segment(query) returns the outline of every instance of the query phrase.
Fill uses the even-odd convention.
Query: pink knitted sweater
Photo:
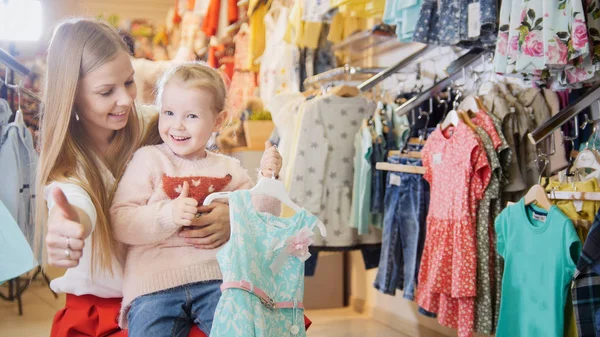
[[[253,183],[247,172],[241,166],[238,160],[227,156],[208,152],[206,158],[193,161],[176,156],[164,143],[160,145],[143,147],[135,153],[120,182],[114,197],[111,213],[114,237],[128,246],[124,274],[123,300],[120,324],[123,329],[127,327],[127,312],[132,301],[139,296],[195,282],[221,279],[222,277],[216,258],[216,250],[202,250],[185,243],[183,238],[179,237],[180,228],[172,220],[172,198],[180,194],[170,189],[181,189],[175,184],[188,180],[190,187],[190,196],[202,199],[209,193],[220,191],[231,191],[251,188]],[[255,196],[253,200],[257,210],[278,215],[280,211],[280,202],[273,198],[262,196]]]

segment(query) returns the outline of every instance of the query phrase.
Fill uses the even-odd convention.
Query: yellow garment
[[[371,18],[378,18],[380,19],[383,15],[385,7],[385,0],[333,0],[330,4],[332,8],[338,8],[338,12],[344,14],[349,17],[362,18],[368,19]]]
[[[596,201],[583,201],[561,200],[553,200],[552,202],[568,217],[575,222],[582,220],[586,220],[591,224],[594,220],[595,216],[600,208],[600,202]],[[600,188],[596,179],[591,179],[583,182],[567,183],[562,183],[551,180],[546,187],[546,191],[550,193],[552,190],[559,191],[597,192],[600,192]]]
[[[363,18],[349,16],[343,13],[337,13],[333,18],[331,23],[330,28],[327,39],[334,44],[342,41],[349,36],[358,31],[363,30],[367,28],[367,20]]]
[[[293,6],[290,15],[290,19],[284,38],[286,42],[290,43],[302,48],[307,47],[315,50],[318,46],[319,40],[323,22],[309,22],[302,20],[304,10],[303,5],[304,1],[296,1]]]
[[[268,10],[268,6],[264,4],[259,4],[249,19],[249,26],[250,30],[249,35],[248,58],[248,65],[247,69],[250,69],[255,72],[259,72],[260,65],[255,62],[263,54],[265,47],[265,39],[266,29],[264,21],[265,16]]]
[[[289,163],[287,167],[287,171],[285,173],[284,180],[285,188],[289,191],[292,182],[292,178],[293,168],[295,164],[295,160],[297,155],[298,144],[301,131],[301,127],[305,111],[305,104],[302,104],[299,108],[298,112],[295,118],[294,127],[294,133],[291,148],[292,149],[289,158]],[[286,205],[282,204],[282,217],[289,217],[295,214],[293,210]]]

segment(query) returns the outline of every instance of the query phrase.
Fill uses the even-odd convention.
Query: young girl
[[[162,144],[143,147],[135,153],[125,172],[116,192],[111,211],[115,238],[128,246],[124,277],[123,302],[120,323],[123,328],[129,327],[129,336],[186,336],[194,322],[208,336],[212,325],[213,317],[220,296],[221,274],[214,249],[199,250],[182,238],[182,232],[191,225],[195,217],[200,217],[197,208],[210,193],[252,188],[253,184],[247,173],[236,159],[204,150],[212,133],[218,130],[226,117],[224,109],[226,94],[225,84],[217,71],[196,62],[178,66],[166,73],[159,83],[157,100],[160,110],[157,128]],[[281,167],[281,158],[275,148],[266,151],[261,162],[261,172],[266,178],[278,174]],[[278,214],[280,205],[276,199],[257,196],[254,201],[259,210]],[[215,247],[220,246],[221,242],[216,242]]]

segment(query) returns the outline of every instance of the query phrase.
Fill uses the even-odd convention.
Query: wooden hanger
[[[546,195],[550,200],[572,200],[593,201],[600,201],[600,192],[588,192],[566,191],[552,191]]]
[[[353,86],[345,85],[339,85],[341,86],[336,86],[332,88],[329,92],[335,95],[342,97],[355,97],[359,95],[360,95],[360,91],[357,87]]]
[[[384,162],[379,162],[375,164],[377,170],[397,172],[411,173],[416,174],[425,174],[426,170],[423,166],[418,166],[399,164],[395,164]]]
[[[524,198],[525,205],[529,205],[535,203],[547,211],[549,211],[552,205],[550,201],[546,192],[542,186],[538,184],[532,186],[527,193]]]
[[[412,151],[404,152],[397,150],[390,150],[392,151],[388,151],[388,157],[398,157],[403,158],[420,159],[422,158],[421,153],[417,151]]]
[[[458,114],[461,120],[474,131],[478,128],[477,127],[471,120],[467,112],[463,111],[462,111],[458,113]]]
[[[413,145],[425,145],[426,141],[421,139],[417,137],[413,137],[409,138],[408,144]]]

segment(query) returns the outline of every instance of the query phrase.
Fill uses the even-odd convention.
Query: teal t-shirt
[[[547,211],[534,205],[525,205],[523,198],[518,203],[508,206],[495,221],[498,253],[504,258],[505,263],[502,284],[501,307],[496,337],[538,337],[563,336],[564,320],[564,310],[570,283],[576,267],[576,263],[581,251],[581,243],[570,219],[554,205]]]
[[[350,222],[351,227],[358,229],[358,235],[369,234],[369,226],[372,220],[370,211],[371,207],[371,189],[372,179],[371,170],[372,140],[371,132],[368,128],[363,128],[356,134],[355,139],[354,178],[352,208]]]

